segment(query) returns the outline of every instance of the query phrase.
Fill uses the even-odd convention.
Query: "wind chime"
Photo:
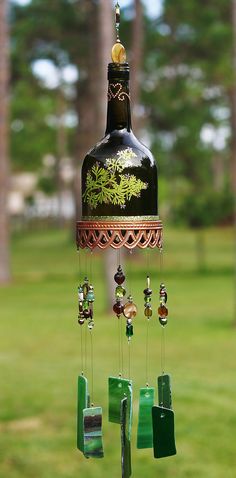
[[[111,247],[117,251],[117,269],[114,273],[114,291],[115,299],[113,310],[118,322],[119,337],[126,335],[130,355],[130,343],[134,333],[134,319],[138,314],[137,308],[130,294],[125,300],[126,292],[124,285],[126,279],[120,260],[120,249],[125,248],[131,251],[135,248],[148,249],[158,248],[160,255],[160,269],[162,274],[162,224],[158,216],[158,187],[157,166],[152,154],[134,135],[131,128],[129,81],[129,65],[126,61],[126,51],[119,39],[120,9],[117,3],[115,12],[117,39],[112,49],[112,61],[108,66],[108,100],[107,125],[105,136],[85,157],[82,168],[82,220],[77,223],[77,246],[79,251],[86,248],[92,251],[96,248],[105,249]],[[166,286],[161,282],[159,293],[159,306],[157,312],[161,329],[161,374],[157,379],[158,403],[155,405],[155,386],[151,387],[148,382],[139,390],[139,411],[137,437],[137,449],[153,448],[154,458],[166,457],[176,454],[174,431],[174,414],[172,406],[170,377],[164,370],[164,337],[168,314]],[[102,436],[102,407],[94,405],[93,386],[93,348],[95,297],[92,278],[85,276],[78,288],[78,322],[81,328],[81,355],[86,347],[86,335],[90,336],[92,371],[91,396],[88,390],[88,381],[84,373],[84,364],[82,358],[82,371],[78,378],[77,433],[77,448],[87,457],[102,458],[104,454]],[[119,353],[120,373],[116,376],[110,376],[108,380],[109,421],[121,425],[121,459],[122,477],[128,478],[131,474],[131,443],[133,387],[131,377],[123,377],[122,341],[119,341]],[[148,350],[148,333],[149,323],[153,315],[151,279],[149,274],[144,283],[144,316],[147,323],[146,350]]]

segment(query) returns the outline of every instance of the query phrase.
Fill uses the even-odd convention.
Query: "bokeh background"
[[[160,476],[180,478],[234,478],[236,465],[235,440],[236,419],[235,348],[236,321],[235,288],[236,104],[236,0],[177,1],[120,0],[122,11],[121,38],[126,47],[131,69],[132,116],[135,134],[154,152],[159,164],[160,214],[165,226],[164,271],[160,274],[158,250],[149,254],[137,252],[124,259],[126,274],[139,310],[132,342],[131,373],[134,381],[133,472],[135,478]],[[107,376],[117,373],[117,320],[110,311],[111,293],[109,274],[114,274],[117,258],[97,253],[83,253],[80,262],[82,273],[92,270],[96,296],[96,324],[94,337],[95,403],[103,406],[105,459],[101,460],[85,460],[76,449],[76,380],[81,368],[80,333],[77,323],[77,287],[81,274],[74,238],[74,226],[80,210],[79,166],[87,150],[103,135],[106,115],[106,71],[114,36],[114,6],[110,0],[13,0],[0,0],[0,290],[0,478],[75,478],[118,478],[120,474],[120,443],[119,426],[107,423]],[[154,461],[151,450],[135,450],[139,386],[145,385],[145,320],[143,316],[143,292],[147,267],[152,277],[154,315],[151,323],[150,354],[150,383],[155,385],[160,369],[161,335],[157,317],[159,280],[164,280],[168,289],[170,316],[166,336],[166,371],[172,373],[173,401],[176,417],[176,436],[178,456]],[[89,351],[86,371],[91,379]],[[127,374],[128,352],[124,347],[125,366]]]

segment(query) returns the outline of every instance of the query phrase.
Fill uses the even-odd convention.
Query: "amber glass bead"
[[[124,297],[126,293],[126,290],[120,285],[118,285],[115,290],[115,294],[116,298],[120,299]]]
[[[89,287],[89,282],[87,277],[86,276],[84,280],[83,287],[82,285],[84,297],[87,295]]]
[[[117,284],[120,285],[125,281],[125,276],[120,265],[119,266],[115,275],[114,274],[114,279]]]
[[[118,315],[121,315],[123,311],[123,304],[122,306],[121,302],[116,302],[113,307],[113,311]]]
[[[158,313],[161,318],[164,318],[168,316],[168,310],[164,305],[160,305],[160,307],[158,309]]]
[[[115,63],[125,63],[126,59],[126,52],[124,46],[119,42],[118,42],[113,45],[111,54],[112,60]]]
[[[152,308],[150,307],[146,307],[144,312],[146,317],[151,317],[152,315]]]
[[[162,326],[165,326],[167,324],[168,320],[167,318],[159,317],[159,321]]]
[[[130,302],[127,302],[124,306],[123,313],[125,317],[129,319],[133,319],[137,314],[137,307],[134,303]]]

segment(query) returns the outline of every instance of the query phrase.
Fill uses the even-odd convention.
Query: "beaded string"
[[[160,360],[162,379],[161,378],[162,384],[161,389],[162,393],[161,402],[163,405],[164,401],[164,388],[163,384],[165,371],[165,356],[166,352],[165,341],[165,329],[164,325],[162,325],[161,342],[161,356]],[[160,265],[160,270],[161,282],[163,279],[163,247],[161,247],[159,251]]]
[[[81,369],[81,373],[83,376],[84,372],[84,348],[83,331],[81,326],[80,329],[80,353]],[[78,272],[79,278],[82,274],[81,261],[81,250],[79,249],[77,250],[78,258]]]

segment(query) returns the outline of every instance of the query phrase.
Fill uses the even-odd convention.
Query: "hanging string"
[[[149,351],[149,320],[146,320],[147,324],[146,325],[146,385],[149,386],[149,372],[148,367]]]
[[[128,375],[130,381],[131,378],[131,340],[128,340]]]
[[[120,326],[120,332],[121,348],[121,372],[122,376],[124,375],[124,371],[123,362],[124,364],[123,357],[123,338],[122,321],[122,315],[119,320]]]
[[[84,359],[83,342],[83,326],[80,326],[80,342],[81,358],[81,373],[83,376],[84,372]]]
[[[91,361],[91,406],[95,405],[94,404],[94,368],[93,351],[93,333],[91,329],[90,331],[90,343]]]

